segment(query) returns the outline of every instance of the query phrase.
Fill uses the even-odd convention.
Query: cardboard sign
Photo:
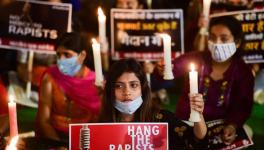
[[[85,124],[70,124],[70,149],[73,150],[87,149],[92,150],[168,150],[168,123],[89,123]]]
[[[250,11],[238,11],[234,12],[224,13],[213,15],[210,17],[216,17],[228,15],[232,15],[234,16],[241,22],[243,34],[243,38],[242,40],[241,47],[242,53],[241,51],[242,56],[246,63],[259,63],[264,62],[264,14],[264,10],[252,10]]]
[[[156,34],[160,33],[165,33],[171,36],[172,58],[174,58],[178,56],[184,52],[183,38],[183,15],[181,9],[153,10],[143,10],[111,9],[111,50],[112,58],[116,60],[122,58],[135,58],[139,60],[160,60],[163,56],[163,45],[162,38]]]
[[[2,13],[0,13],[0,47],[9,49],[24,50],[32,50],[36,52],[49,52],[54,53],[55,48],[54,47],[56,40],[60,34],[71,31],[71,23],[72,7],[70,4],[52,3],[45,2],[39,1],[20,1],[14,1],[7,5],[0,8]]]

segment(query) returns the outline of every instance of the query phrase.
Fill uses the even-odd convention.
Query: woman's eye
[[[136,88],[140,85],[137,83],[133,83],[129,85],[131,86],[129,87],[134,88]]]
[[[72,55],[67,53],[65,53],[65,57],[68,58],[72,57]]]
[[[226,38],[223,38],[220,40],[224,43],[226,43],[230,40]]]
[[[124,86],[121,84],[115,84],[115,88],[118,89],[122,89]]]

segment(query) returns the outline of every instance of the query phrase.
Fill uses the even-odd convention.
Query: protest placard
[[[1,8],[0,19],[0,29],[1,27],[0,36],[0,47],[3,48],[15,50],[28,50],[38,52],[54,53],[55,49],[55,43],[60,34],[71,31],[71,23],[72,7],[70,4],[60,3],[54,3],[39,1],[33,1],[17,0]]]
[[[181,9],[154,10],[146,10],[142,9],[138,10],[112,9],[111,12],[111,50],[112,58],[116,60],[122,58],[129,58],[133,57],[139,60],[160,60],[163,56],[163,45],[162,38],[157,34],[164,33],[170,35],[171,39],[171,51],[172,59],[178,56],[184,52],[184,48],[183,41],[184,38],[183,33],[183,15]]]
[[[70,124],[70,149],[73,150],[87,149],[92,150],[168,150],[168,123],[89,123],[85,124]]]

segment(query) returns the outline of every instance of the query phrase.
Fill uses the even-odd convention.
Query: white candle
[[[162,37],[163,41],[164,58],[165,68],[163,79],[164,78],[166,80],[170,80],[174,79],[173,73],[172,72],[171,57],[171,37],[167,34],[157,34],[160,35]]]
[[[101,43],[105,43],[106,39],[106,16],[105,16],[103,11],[102,10],[100,6],[98,9],[98,16],[99,32],[99,42]]]
[[[9,121],[10,133],[10,137],[12,138],[16,136],[18,136],[18,131],[17,120],[17,116],[16,103],[14,101],[14,97],[15,96],[11,95],[9,97],[8,107],[9,113]]]
[[[103,82],[102,64],[101,61],[100,45],[94,38],[93,38],[92,41],[93,54],[94,58],[94,64],[96,76],[95,85],[100,86],[102,86]]]
[[[209,17],[210,11],[211,0],[203,0],[203,14],[207,19]]]
[[[33,61],[34,55],[34,51],[30,51],[29,53],[28,66],[28,73],[30,77],[32,76],[31,73],[32,75]],[[30,98],[31,90],[31,77],[29,81],[27,81],[26,92],[27,99],[28,98]]]
[[[189,78],[190,90],[190,94],[197,94],[198,92],[198,73],[195,69],[194,64],[191,64],[190,67],[191,67],[191,71],[189,73]],[[194,122],[199,122],[201,120],[200,117],[199,113],[196,111],[192,109],[191,110],[189,121]]]

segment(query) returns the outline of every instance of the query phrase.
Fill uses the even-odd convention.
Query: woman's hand
[[[26,144],[24,140],[20,138],[19,137],[17,144],[16,145],[18,150],[26,150]]]
[[[230,145],[235,139],[237,135],[236,134],[236,129],[235,125],[230,124],[225,126],[224,125],[222,138],[223,142],[227,145]]]
[[[192,109],[200,113],[201,114],[203,113],[204,107],[204,102],[202,94],[198,94],[200,93],[196,94],[190,94],[189,97],[190,101],[190,105],[191,109]]]
[[[207,17],[206,17],[202,14],[201,14],[198,20],[198,27],[201,28],[208,28],[209,24],[209,21]]]

